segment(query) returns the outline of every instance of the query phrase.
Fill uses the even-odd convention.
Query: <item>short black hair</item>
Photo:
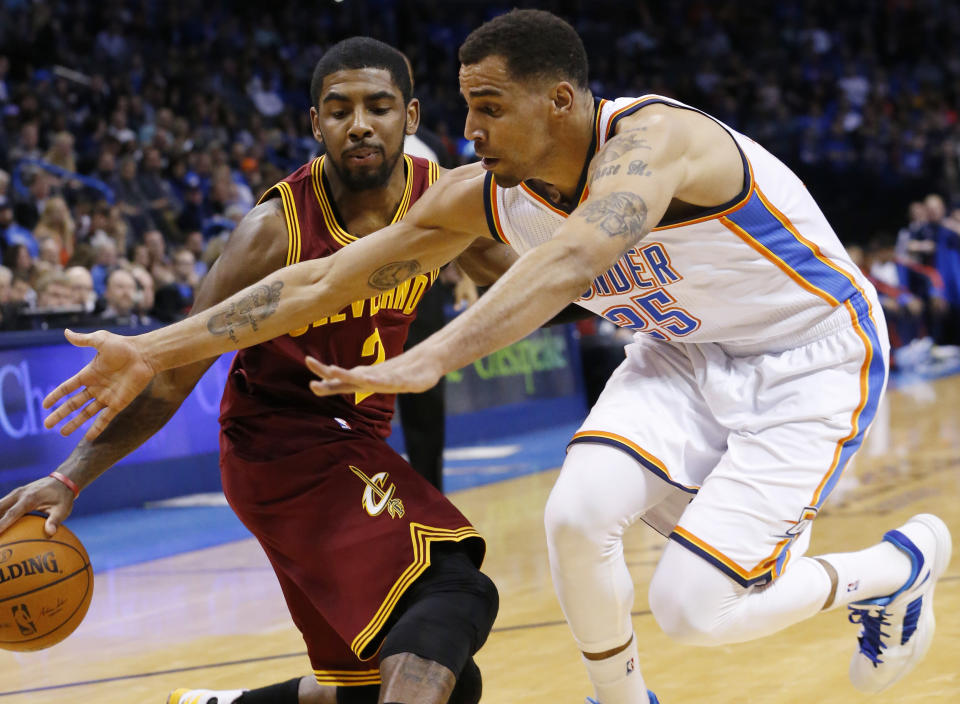
[[[385,69],[390,73],[394,83],[401,93],[404,104],[408,104],[412,96],[412,85],[411,78],[404,55],[396,49],[378,40],[368,37],[359,36],[346,39],[330,47],[318,61],[313,71],[310,88],[311,105],[318,106],[324,80],[329,74],[342,70],[369,68]]]
[[[556,15],[543,10],[515,9],[485,23],[469,34],[459,50],[459,61],[465,65],[475,64],[490,56],[503,56],[512,77],[522,80],[545,78],[557,78],[568,81],[577,88],[588,89],[588,61],[583,42],[571,25]]]

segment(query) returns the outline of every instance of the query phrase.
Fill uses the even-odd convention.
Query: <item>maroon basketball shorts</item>
[[[435,542],[462,542],[479,568],[484,553],[484,541],[464,516],[383,441],[354,431],[318,427],[315,446],[285,458],[263,462],[249,462],[237,457],[229,440],[221,436],[221,469],[224,491],[232,508],[261,544],[276,572],[292,617],[303,636],[319,684],[342,686],[376,684],[380,681],[376,655],[385,634],[384,626],[401,596],[430,564],[430,545]]]

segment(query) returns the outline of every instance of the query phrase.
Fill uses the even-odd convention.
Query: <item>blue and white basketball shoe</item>
[[[860,601],[849,605],[849,620],[861,626],[857,650],[851,659],[849,674],[855,688],[864,692],[875,693],[886,689],[910,672],[923,658],[930,646],[935,630],[933,607],[934,586],[951,559],[951,538],[948,528],[942,520],[932,514],[918,514],[898,529],[887,532],[883,538],[905,553],[911,559],[912,571],[904,586],[889,596]]]

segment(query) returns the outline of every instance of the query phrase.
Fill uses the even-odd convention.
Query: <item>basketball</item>
[[[24,516],[0,536],[0,648],[15,651],[34,651],[50,647],[62,641],[76,629],[88,611],[93,589],[93,575],[88,554],[79,540],[70,530],[61,525],[53,537],[49,539],[44,532],[45,517],[31,514]]]

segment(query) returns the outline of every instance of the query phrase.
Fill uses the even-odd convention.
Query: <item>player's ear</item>
[[[316,107],[310,107],[310,116],[313,135],[318,142],[322,144],[324,143],[322,132],[320,128],[319,117],[319,112]]]
[[[406,118],[405,135],[411,135],[415,134],[419,126],[420,120],[420,104],[418,99],[412,98],[407,105],[406,114]]]
[[[553,111],[559,115],[568,114],[572,112],[575,101],[576,92],[570,83],[564,81],[555,85],[552,92]]]

